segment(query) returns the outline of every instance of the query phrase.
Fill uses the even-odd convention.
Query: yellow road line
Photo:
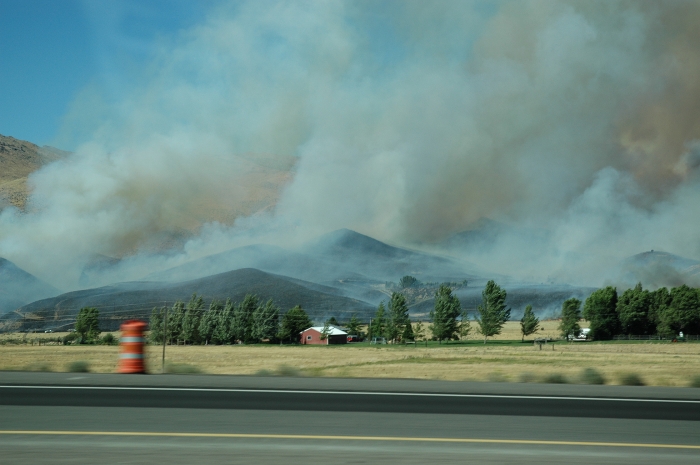
[[[253,434],[231,433],[190,433],[168,432],[132,432],[110,431],[103,432],[89,431],[59,431],[37,430],[0,430],[0,435],[44,435],[75,436],[79,435],[92,436],[127,436],[150,437],[215,438],[250,439],[289,439],[312,440],[363,441],[426,442],[445,443],[492,444],[537,445],[609,447],[679,449],[700,450],[700,445],[668,444],[654,444],[610,442],[564,441],[536,440],[487,439],[471,438],[440,438],[418,437],[364,436],[303,435],[289,434]]]

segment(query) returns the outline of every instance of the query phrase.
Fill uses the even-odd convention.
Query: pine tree
[[[360,323],[359,319],[357,318],[356,314],[353,313],[348,323],[348,328],[349,334],[358,336],[359,337],[361,336]]]
[[[522,319],[520,321],[522,337],[523,342],[525,337],[535,333],[539,330],[539,325],[540,321],[535,315],[532,309],[532,305],[527,305],[524,312]]]
[[[181,339],[182,333],[183,322],[185,314],[185,304],[181,301],[175,301],[168,315],[167,339],[171,344],[173,340],[178,341]]]
[[[384,334],[386,338],[395,341],[402,334],[404,327],[409,321],[408,308],[404,294],[393,292],[388,307],[388,317]]]
[[[216,320],[214,330],[212,335],[212,339],[215,344],[230,344],[235,343],[235,336],[233,332],[234,304],[228,298],[223,308],[223,309],[219,311]]]
[[[232,329],[235,339],[242,341],[244,343],[248,343],[253,341],[251,330],[252,328],[252,317],[259,304],[258,296],[249,294],[245,296],[243,301],[235,307]]]
[[[511,309],[506,307],[505,302],[507,294],[505,290],[500,288],[492,279],[486,283],[485,289],[482,292],[482,305],[478,306],[477,310],[479,315],[476,319],[479,326],[479,331],[484,337],[484,344],[486,344],[487,338],[500,334],[503,326],[510,316]]]
[[[371,323],[370,330],[371,334],[368,336],[372,338],[377,337],[384,337],[385,331],[386,322],[385,317],[385,308],[383,300],[379,305],[375,314],[375,316]]]
[[[402,340],[402,341],[406,342],[415,340],[415,335],[413,331],[412,325],[410,321],[408,321],[404,326],[404,328],[401,336]]]
[[[254,311],[252,316],[251,333],[251,339],[255,342],[259,342],[263,340],[273,340],[277,335],[279,331],[279,309],[273,302],[271,298],[263,305],[259,305]]]
[[[155,307],[152,311],[149,323],[149,342],[158,344],[163,342],[164,326],[164,319],[165,307],[159,308]]]
[[[208,311],[205,312],[200,319],[199,332],[201,339],[207,344],[214,341],[214,334],[218,321],[220,312],[222,311],[223,307],[218,300],[213,300],[210,304]]]
[[[192,296],[186,307],[186,309],[182,323],[182,338],[185,343],[197,344],[200,341],[199,328],[204,304],[201,296],[198,297],[195,292]]]
[[[441,284],[435,295],[435,302],[433,310],[430,313],[432,324],[430,328],[433,335],[439,341],[453,339],[458,332],[458,325],[457,320],[461,314],[461,305],[457,297],[453,295],[450,287]]]

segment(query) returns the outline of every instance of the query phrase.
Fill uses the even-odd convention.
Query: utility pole
[[[168,311],[167,302],[164,302],[165,316],[164,315],[163,330],[163,341],[162,364],[162,373],[165,373],[164,362],[165,364],[165,356],[167,336],[168,324]]]

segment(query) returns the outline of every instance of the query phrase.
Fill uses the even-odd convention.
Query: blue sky
[[[120,102],[136,84],[140,73],[161,48],[176,43],[180,37],[180,32],[200,23],[224,0],[0,0],[0,134],[30,141],[40,145],[53,145],[64,150],[74,150],[95,128],[83,121],[94,117],[85,108],[94,108],[96,113],[109,106],[101,104]],[[406,38],[395,30],[396,23],[391,20],[398,10],[396,1],[355,3],[358,25],[370,39],[368,44],[378,64],[387,70],[405,59]],[[456,49],[450,52],[460,60],[469,54],[471,41],[454,42]],[[425,29],[462,27],[458,20],[453,24],[440,18],[436,24],[425,18]],[[471,3],[482,15],[489,16],[495,12],[494,3],[477,1]],[[83,122],[75,122],[76,112],[82,115]],[[471,32],[476,37],[479,27]],[[101,105],[89,105],[92,100]]]
[[[62,118],[78,93],[88,85],[95,84],[104,89],[112,89],[117,98],[122,70],[139,66],[149,60],[155,40],[167,40],[204,17],[215,1],[157,0],[132,1],[128,0],[0,0],[0,93],[0,134],[31,141],[40,145],[51,144],[60,128]]]

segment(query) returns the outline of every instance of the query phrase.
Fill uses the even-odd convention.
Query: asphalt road
[[[286,378],[139,376],[0,373],[0,463],[214,463],[432,463],[581,463],[640,464],[665,462],[700,463],[700,390],[604,387],[432,382],[420,383],[395,380],[347,380]]]

